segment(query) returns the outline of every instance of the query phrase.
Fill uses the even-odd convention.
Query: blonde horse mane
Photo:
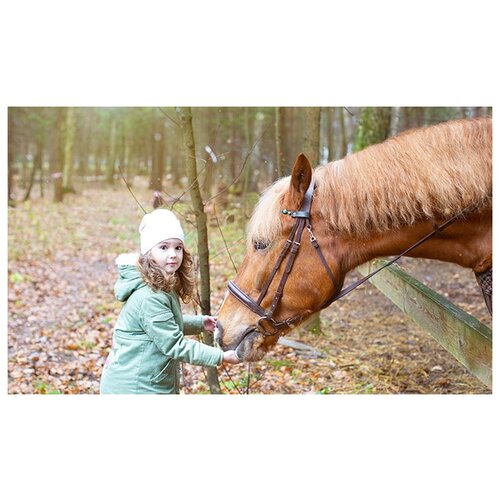
[[[334,230],[359,237],[365,236],[372,231],[384,231],[411,224],[424,219],[441,219],[449,217],[472,205],[484,205],[491,202],[492,190],[492,123],[490,118],[469,120],[457,120],[408,131],[342,159],[314,169],[316,184],[315,204]],[[281,231],[280,211],[283,207],[283,200],[289,186],[290,176],[279,180],[266,190],[256,207],[249,225],[249,244],[256,239],[274,240]]]

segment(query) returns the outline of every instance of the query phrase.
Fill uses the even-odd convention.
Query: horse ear
[[[292,171],[289,192],[289,202],[292,207],[300,206],[311,181],[312,175],[312,168],[310,163],[304,153],[300,153],[296,160]]]

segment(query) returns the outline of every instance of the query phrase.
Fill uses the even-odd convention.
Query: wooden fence
[[[431,335],[449,352],[473,374],[487,386],[492,388],[492,333],[491,329],[437,293],[406,273],[398,266],[393,264],[370,279],[370,282],[382,292],[406,314]],[[377,259],[356,268],[360,273],[365,276],[383,265],[385,261],[381,259]]]

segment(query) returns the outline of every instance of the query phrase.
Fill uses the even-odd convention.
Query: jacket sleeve
[[[203,315],[183,315],[184,329],[184,335],[197,335],[203,331]]]
[[[140,318],[141,326],[157,347],[165,356],[183,361],[191,364],[209,366],[216,366],[222,362],[223,354],[222,350],[209,346],[197,341],[185,338],[176,321],[170,308],[157,297],[151,297],[144,303],[141,309]]]

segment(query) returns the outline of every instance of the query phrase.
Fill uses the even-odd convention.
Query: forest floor
[[[113,286],[116,276],[114,261],[119,253],[137,251],[138,241],[137,227],[143,213],[121,182],[114,187],[86,187],[77,194],[67,194],[63,204],[55,204],[47,199],[35,199],[9,209],[8,316],[8,393],[13,394],[97,394],[103,364],[111,345],[113,326],[122,305],[114,299]],[[303,329],[292,332],[289,338],[312,346],[318,353],[278,344],[261,362],[233,366],[218,371],[222,392],[228,394],[245,393],[248,381],[250,394],[390,394],[413,393],[438,394],[487,394],[492,392],[472,375],[428,334],[422,330],[370,284],[366,284],[321,313],[321,333],[311,333]],[[401,266],[417,278],[490,327],[491,319],[471,271],[450,264],[416,259],[402,259]],[[212,212],[209,216],[211,250],[212,308],[216,311],[223,298],[227,281],[235,274]],[[236,265],[243,259],[244,224],[240,218],[241,206],[222,211],[218,217]],[[182,393],[208,393],[204,368],[183,364]],[[184,212],[188,249],[195,250],[194,218],[186,206],[179,203],[175,207]],[[151,209],[151,193],[142,179],[137,179],[133,188],[135,195],[147,210]],[[353,271],[345,284],[360,277]],[[184,313],[199,312],[188,304]]]

